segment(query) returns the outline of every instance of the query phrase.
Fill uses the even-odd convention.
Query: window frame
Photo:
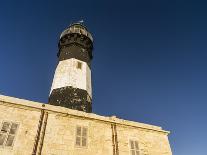
[[[134,155],[141,155],[141,152],[140,152],[139,142],[138,139],[129,139],[129,143],[128,143],[129,145],[128,146],[129,146],[129,155],[133,155],[132,153],[133,150],[135,153]],[[132,148],[131,141],[133,144],[134,145],[134,149]],[[137,148],[135,143],[137,143],[137,147]],[[138,154],[137,154],[138,151]],[[138,147],[138,148],[137,147]]]
[[[9,130],[5,133],[2,134],[6,134],[6,138],[3,143],[4,144],[0,145],[0,148],[11,148],[9,149],[13,148],[14,144],[15,143],[18,132],[20,125],[20,123],[18,122],[6,120],[2,120],[4,121],[1,121],[0,130],[0,134],[3,132],[1,131],[4,123],[6,122],[9,123]],[[9,135],[13,135],[14,137],[13,141],[11,146],[7,146],[6,143],[7,145]],[[15,134],[10,134],[11,130],[12,124],[16,124],[17,126]]]
[[[75,132],[75,141],[74,146],[77,148],[88,148],[88,135],[89,131],[88,130],[88,126],[76,125]],[[82,144],[83,137],[86,138],[86,144],[84,147]],[[81,129],[81,135],[76,134],[78,133],[77,130],[79,126]],[[80,137],[80,145],[78,145],[76,144],[77,140],[77,137]],[[84,127],[86,130],[86,136],[83,136],[83,133],[82,135]]]
[[[83,64],[82,62],[78,61],[77,60],[76,67],[78,70],[82,70]],[[79,67],[80,67],[80,68],[79,69]]]

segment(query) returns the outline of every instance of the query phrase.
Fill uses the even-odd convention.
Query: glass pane
[[[136,155],[139,155],[139,151],[136,151]]]
[[[9,122],[4,122],[2,127],[1,132],[4,132],[5,133],[9,130],[10,124]]]
[[[140,149],[138,147],[138,143],[139,142],[135,141],[135,146],[136,150]]]
[[[0,146],[3,145],[4,141],[5,141],[6,135],[4,134],[0,134]]]
[[[82,133],[83,131],[82,136],[85,137],[87,136],[87,128],[83,128],[83,129]]]
[[[10,130],[10,134],[15,134],[18,126],[18,124],[12,123],[11,129]]]
[[[77,127],[77,135],[80,136],[81,136],[81,127]]]
[[[87,144],[86,139],[86,138],[83,137],[82,140],[82,146],[86,146],[86,142]]]
[[[131,149],[134,149],[134,142],[132,141],[130,141],[130,145]]]
[[[80,137],[76,137],[76,145],[79,146],[80,146],[81,137],[80,139]]]
[[[131,155],[135,155],[135,150],[131,150]]]
[[[14,135],[9,135],[6,143],[6,146],[12,146],[14,139]]]

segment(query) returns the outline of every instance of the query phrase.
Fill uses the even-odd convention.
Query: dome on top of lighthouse
[[[66,35],[72,33],[78,33],[86,36],[90,38],[91,41],[93,41],[92,35],[91,34],[83,24],[83,21],[81,21],[79,22],[73,23],[66,29],[61,33],[60,38],[61,38]]]

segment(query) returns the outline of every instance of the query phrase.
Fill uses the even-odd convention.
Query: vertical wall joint
[[[118,141],[117,130],[116,124],[114,123],[115,124],[111,124],[112,132],[112,143],[113,151],[113,155],[119,155]]]
[[[33,149],[32,155],[41,155],[43,145],[44,141],[44,139],[46,128],[48,116],[48,112],[45,112],[44,108],[43,110],[42,108],[39,121],[38,125],[37,132],[35,139],[35,141]]]

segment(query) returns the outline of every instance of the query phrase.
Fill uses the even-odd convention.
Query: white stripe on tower
[[[65,87],[70,86],[74,88],[78,88],[84,90],[86,90],[91,99],[92,97],[91,78],[91,70],[86,62],[73,58],[72,58],[64,60],[58,62],[60,63],[57,66],[54,77],[50,93],[50,95],[53,89],[61,88]]]

